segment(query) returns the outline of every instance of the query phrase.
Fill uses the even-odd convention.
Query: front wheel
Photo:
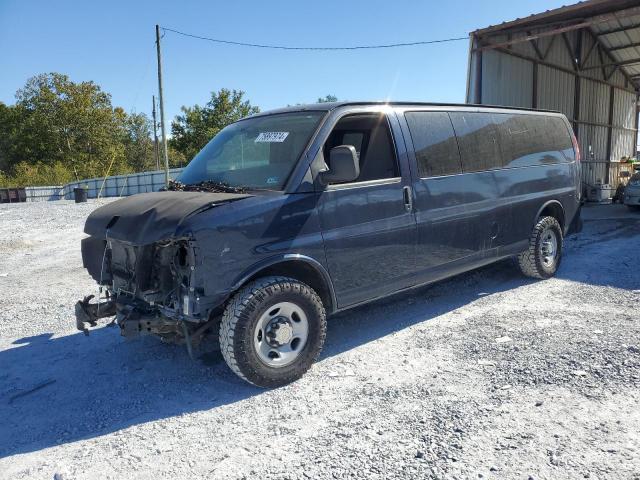
[[[523,274],[527,276],[540,279],[544,279],[552,277],[556,272],[560,264],[563,245],[563,235],[562,230],[557,220],[553,217],[546,216],[540,219],[535,226],[529,239],[529,247],[518,256],[518,263]]]
[[[223,357],[233,372],[243,379],[257,386],[267,388],[281,386],[298,379],[308,370],[318,357],[323,346],[326,334],[326,314],[320,298],[308,285],[288,277],[266,277],[252,282],[239,291],[229,302],[222,317],[220,332],[220,346]]]

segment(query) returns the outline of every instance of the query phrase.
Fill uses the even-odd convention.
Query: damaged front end
[[[100,287],[97,302],[92,294],[77,302],[75,309],[77,328],[87,334],[100,318],[116,317],[112,323],[119,325],[122,336],[131,337],[149,334],[159,336],[163,341],[187,345],[189,350],[201,342],[217,323],[212,314],[215,306],[211,296],[205,298],[204,291],[206,272],[202,272],[202,255],[196,241],[187,229],[180,228],[186,218],[214,207],[246,196],[247,195],[179,192],[161,192],[131,197],[103,206],[90,215],[84,229],[90,236],[82,240],[82,257],[84,266]]]
[[[114,317],[124,337],[133,337],[143,334],[157,335],[167,342],[191,345],[202,340],[201,324],[209,324],[206,312],[200,311],[200,293],[195,285],[196,248],[191,240],[185,239],[163,241],[141,246],[129,245],[123,242],[108,239],[102,240],[89,237],[82,241],[83,258],[85,265],[99,285],[102,293],[100,301],[92,303],[93,294],[76,303],[76,322],[78,329],[88,334],[87,325],[95,326],[100,318]],[[101,258],[99,265],[92,261]]]

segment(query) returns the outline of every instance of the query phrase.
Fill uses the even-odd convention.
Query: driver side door
[[[369,112],[347,113],[337,121],[324,144],[323,151],[325,162],[329,160],[329,149],[339,145],[353,145],[358,154],[360,165],[360,175],[354,182],[325,185],[319,196],[318,209],[326,256],[338,303],[338,309],[389,294],[412,285],[414,276],[417,234],[410,179],[404,144],[395,113]]]

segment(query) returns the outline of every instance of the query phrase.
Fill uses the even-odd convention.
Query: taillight
[[[581,155],[579,145],[576,137],[574,133],[572,132],[571,136],[574,150],[575,154],[575,159],[577,163],[581,162]]]

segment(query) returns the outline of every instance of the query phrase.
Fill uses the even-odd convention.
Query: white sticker
[[[261,142],[276,143],[280,143],[284,142],[290,132],[261,132],[254,141],[257,143]]]

